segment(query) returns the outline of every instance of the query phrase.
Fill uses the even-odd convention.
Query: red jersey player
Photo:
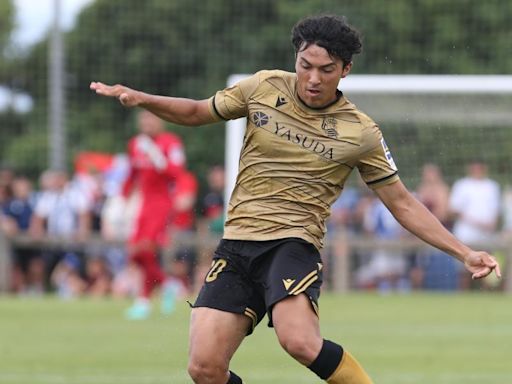
[[[144,319],[150,314],[150,297],[155,287],[162,285],[165,275],[158,258],[158,249],[166,243],[166,229],[173,210],[172,192],[176,180],[184,170],[185,159],[182,141],[175,135],[165,131],[163,121],[148,111],[141,111],[138,116],[138,125],[140,133],[128,142],[128,153],[130,164],[130,172],[123,187],[123,195],[127,197],[136,190],[140,193],[141,204],[132,235],[130,236],[128,250],[130,261],[135,263],[141,269],[143,281],[142,291],[133,305],[127,311],[126,316],[131,319]]]

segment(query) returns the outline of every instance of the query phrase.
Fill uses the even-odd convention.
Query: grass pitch
[[[369,294],[323,295],[320,301],[323,336],[337,341],[358,358],[372,376],[376,384],[497,384],[512,383],[512,306],[507,295],[474,293],[451,295],[433,295],[421,294],[380,296]],[[188,323],[189,310],[187,303],[180,303],[176,312],[169,318],[156,313],[149,320],[136,322],[124,320],[122,314],[129,302],[106,300],[90,300],[62,301],[53,297],[34,299],[0,297],[0,384],[174,384],[191,383],[186,374]],[[233,360],[232,367],[248,384],[278,384],[321,383],[311,372],[292,360],[280,348],[272,330],[263,321],[252,336],[248,337]]]

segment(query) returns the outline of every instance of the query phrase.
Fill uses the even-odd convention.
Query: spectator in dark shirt
[[[27,177],[19,176],[12,181],[12,197],[3,204],[2,209],[2,213],[0,218],[1,228],[8,237],[13,237],[27,232],[32,218],[34,203],[34,195],[32,183]],[[42,259],[36,250],[28,248],[13,249],[12,290],[17,293],[42,293],[43,289],[44,273],[44,264]]]
[[[210,231],[214,233],[222,233],[224,221],[224,199],[225,177],[225,172],[222,166],[217,165],[210,168],[207,176],[208,188],[208,192],[204,197],[202,203],[202,215],[206,222]]]

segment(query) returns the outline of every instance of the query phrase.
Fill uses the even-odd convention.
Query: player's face
[[[299,51],[297,55],[295,68],[298,80],[298,95],[305,104],[313,108],[321,108],[326,106],[335,100],[337,87],[340,79],[346,76],[349,72],[351,67],[351,62],[344,67],[341,59],[330,56],[325,49],[313,43],[306,48]]]

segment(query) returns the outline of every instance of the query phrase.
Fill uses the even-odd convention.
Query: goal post
[[[224,190],[225,211],[227,210],[228,204],[231,194],[236,182],[236,177],[238,172],[239,162],[239,158],[242,147],[244,134],[245,134],[246,118],[240,118],[242,119],[231,120],[227,121],[226,125],[225,142],[225,192]],[[229,87],[250,76],[246,74],[235,74],[228,77],[227,86]]]
[[[413,190],[420,178],[422,165],[434,163],[440,166],[448,184],[463,176],[465,166],[470,159],[481,158],[490,165],[491,176],[500,182],[503,187],[503,196],[512,196],[512,79],[510,75],[350,75],[340,81],[339,89],[343,91],[346,97],[379,124],[394,155],[402,180]],[[225,155],[226,180],[225,199],[227,208],[231,192],[235,186],[246,123],[245,119],[227,121]],[[350,260],[345,256],[348,251],[346,242],[341,248],[336,248],[338,243],[330,245],[336,261],[332,267],[339,278],[332,281],[332,289],[345,293],[350,287]],[[502,245],[494,244],[495,249],[504,252],[506,276],[512,276],[512,249],[510,243],[506,242]],[[512,204],[503,204],[503,216],[512,222]],[[239,74],[228,77],[228,87],[250,75]],[[505,292],[512,292],[512,279],[505,279]],[[352,247],[358,248],[357,244],[352,243]],[[381,246],[374,242],[373,247]]]
[[[466,128],[477,127],[482,130],[489,126],[500,130],[493,134],[490,130],[487,139],[496,140],[496,149],[505,152],[510,147],[512,154],[512,134],[509,143],[502,130],[512,129],[512,75],[350,75],[340,81],[339,89],[353,102],[381,126],[403,124],[413,126],[424,124],[437,127],[448,126],[462,126]],[[246,119],[227,121],[226,128],[225,159],[226,179],[225,201],[228,202],[236,181],[240,152],[245,131]],[[465,132],[468,139],[468,151],[474,151],[482,142],[483,138],[475,133]],[[235,74],[228,77],[227,85],[231,86],[250,75],[246,74]],[[439,150],[443,152],[439,159],[446,155],[444,147]],[[447,159],[451,164],[457,160]],[[424,160],[429,161],[428,154]],[[507,172],[508,168],[499,171]],[[407,131],[407,126],[402,129]]]

